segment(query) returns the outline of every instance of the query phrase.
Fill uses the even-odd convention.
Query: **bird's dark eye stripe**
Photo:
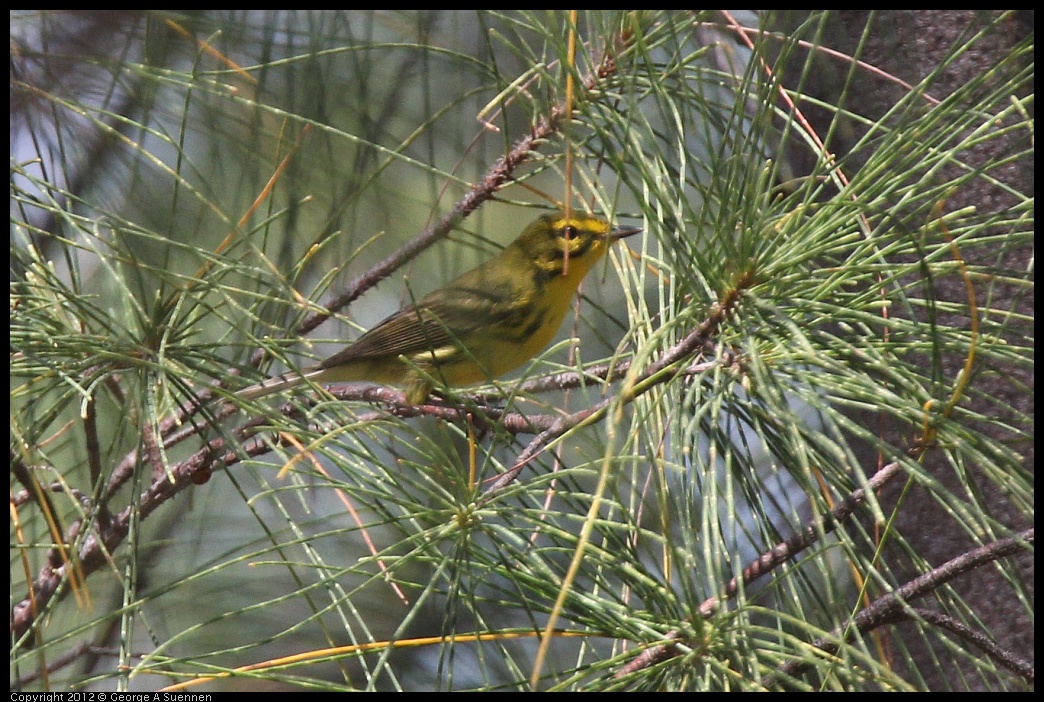
[[[574,248],[570,248],[569,255],[571,257],[577,257],[585,255],[591,247],[595,240],[592,236],[591,238],[582,238]],[[551,254],[554,259],[564,259],[565,257],[564,249],[556,249]],[[566,241],[571,241],[568,237]]]
[[[594,242],[594,238],[585,238],[581,243],[581,245],[571,252],[571,256],[581,256],[585,254],[591,247]]]

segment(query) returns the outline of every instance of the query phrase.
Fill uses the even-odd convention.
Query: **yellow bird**
[[[436,380],[450,387],[463,386],[501,376],[525,363],[550,344],[565,317],[580,282],[616,240],[643,231],[636,227],[612,227],[604,218],[574,213],[567,218],[562,212],[543,215],[528,225],[519,237],[494,258],[388,317],[354,343],[318,364],[298,372],[290,372],[237,392],[241,398],[251,399],[306,383],[372,382],[404,388],[408,403],[420,404],[428,397]]]

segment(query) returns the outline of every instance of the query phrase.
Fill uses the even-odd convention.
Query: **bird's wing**
[[[453,285],[437,291],[419,301],[416,305],[403,308],[367,332],[354,343],[323,361],[319,367],[328,368],[367,358],[407,356],[448,346],[459,346],[475,333],[503,322],[518,301],[506,287],[485,289]]]

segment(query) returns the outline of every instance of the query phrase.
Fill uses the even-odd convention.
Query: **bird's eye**
[[[571,240],[576,237],[578,233],[576,227],[571,225],[567,225],[561,229],[561,236],[567,240]]]

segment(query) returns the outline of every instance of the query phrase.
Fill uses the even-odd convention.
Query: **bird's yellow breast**
[[[635,227],[612,230],[608,222],[597,217],[548,214],[536,219],[499,255],[421,299],[415,306],[398,311],[358,339],[355,343],[317,365],[267,387],[281,389],[306,380],[317,383],[367,381],[404,387],[408,402],[421,403],[437,382],[453,387],[490,380],[516,369],[543,351],[555,337],[571,305],[581,280],[601,260],[612,241],[641,231]],[[262,387],[245,391],[255,395],[269,388]]]
[[[593,263],[591,255],[585,260],[574,260],[565,276],[559,273],[548,278],[536,271],[510,293],[512,313],[506,313],[502,321],[471,332],[456,344],[418,353],[410,358],[410,362],[450,386],[461,386],[490,380],[517,369],[545,349],[556,336],[571,305],[579,283]]]

